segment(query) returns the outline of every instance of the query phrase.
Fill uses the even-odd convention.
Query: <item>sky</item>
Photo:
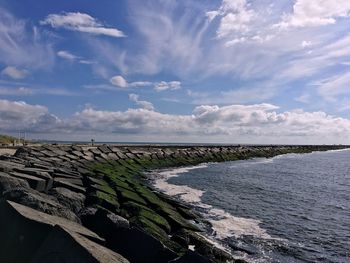
[[[350,144],[350,0],[101,0],[97,1],[77,0],[0,0],[0,133],[13,134],[25,131],[29,139],[70,140],[86,140],[126,142],[256,143],[267,144]]]

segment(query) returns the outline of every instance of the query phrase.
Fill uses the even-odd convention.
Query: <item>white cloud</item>
[[[94,61],[85,59],[79,56],[75,55],[70,52],[65,50],[62,50],[57,52],[57,56],[58,56],[66,60],[73,62],[77,62],[81,64],[89,65],[93,65],[97,63]]]
[[[152,75],[167,70],[174,72],[178,76],[182,74],[186,74],[190,71],[196,69],[198,65],[197,63],[203,56],[203,50],[201,44],[209,24],[208,19],[204,16],[205,12],[204,3],[195,3],[192,1],[166,1],[150,0],[141,5],[132,1],[128,2],[131,17],[130,21],[139,35],[140,39],[137,44],[137,49],[132,55],[128,56],[127,61],[130,66],[128,69],[134,73],[139,73]]]
[[[349,82],[350,84],[350,72],[348,72],[341,74],[337,75],[325,80],[321,81],[318,85],[318,91],[321,96],[325,99],[329,101],[335,101],[337,97],[346,95],[350,95]]]
[[[39,105],[31,105],[24,102],[0,100],[0,129],[5,131],[14,132],[21,130],[34,133],[51,133],[64,134],[65,138],[78,133],[81,137],[87,134],[122,135],[130,136],[137,135],[147,136],[156,140],[162,138],[166,139],[170,136],[178,141],[185,141],[192,138],[201,141],[229,142],[276,143],[349,143],[350,133],[350,120],[330,115],[323,112],[307,112],[300,110],[277,112],[278,107],[270,104],[236,105],[231,105],[222,107],[214,105],[204,105],[196,107],[191,114],[183,115],[164,114],[153,110],[142,108],[123,111],[103,111],[87,108],[63,120],[49,113],[46,107]],[[130,94],[130,99],[135,102],[141,102],[136,94]]]
[[[129,94],[129,100],[136,103],[136,105],[140,106],[142,108],[152,111],[154,110],[154,107],[152,103],[151,102],[139,100],[139,95],[137,94]]]
[[[118,87],[123,88],[127,88],[129,84],[128,83],[122,76],[115,76],[110,79],[111,84],[112,84]]]
[[[82,59],[83,60],[79,60],[79,63],[87,65],[92,65],[97,63],[95,61]]]
[[[80,57],[77,56],[69,52],[70,51],[60,50],[62,51],[58,51],[57,54],[60,57],[67,60],[74,61],[80,58]]]
[[[306,41],[304,40],[301,44],[302,47],[305,48],[312,46],[312,42],[310,41]]]
[[[342,0],[297,0],[293,7],[293,13],[284,16],[282,21],[275,26],[282,28],[301,27],[323,26],[326,25],[335,24],[338,18],[348,17],[350,13],[350,2]]]
[[[211,21],[216,17],[220,16],[220,23],[219,27],[217,31],[217,36],[220,38],[226,37],[231,35],[234,33],[244,33],[248,31],[250,22],[254,19],[255,13],[251,8],[250,10],[246,0],[223,0],[218,10],[210,11],[206,13],[210,21]]]
[[[22,70],[15,68],[17,67],[10,66],[8,66],[2,70],[1,74],[9,77],[13,79],[22,79],[27,77],[29,73],[27,70]]]
[[[282,143],[287,141],[295,143],[319,143],[322,137],[322,143],[346,143],[350,134],[350,120],[329,115],[323,112],[305,112],[301,110],[289,111],[278,113],[274,111],[279,107],[269,104],[258,104],[254,105],[234,105],[222,107],[216,106],[199,106],[195,108],[192,115],[170,115],[144,109],[132,109],[122,112],[100,111],[88,108],[76,114],[71,122],[82,130],[92,130],[96,132],[123,134],[131,134],[154,135],[158,138],[165,138],[169,136],[176,136],[177,140],[185,141],[188,136],[199,136],[207,141],[241,142],[253,138],[254,142],[267,143]]]
[[[39,132],[45,132],[49,131],[53,128],[57,128],[60,122],[57,117],[49,113],[47,108],[43,106],[39,105],[31,105],[26,103],[22,101],[16,101],[0,100],[0,129],[6,131],[17,132],[20,130],[24,131]]]
[[[33,90],[32,89],[23,87],[15,88],[0,87],[0,95],[5,95],[10,96],[12,95],[17,96],[22,95],[20,96],[27,95],[31,95],[33,94]]]
[[[159,91],[172,90],[176,90],[181,89],[181,82],[179,81],[172,81],[168,82],[164,81],[162,81],[158,83],[155,83],[154,88],[155,90],[159,92]]]
[[[44,88],[35,87],[37,88],[19,87],[4,87],[0,86],[0,95],[13,96],[27,96],[41,94],[57,96],[76,96],[77,94],[75,92],[60,88],[51,88],[53,87],[47,88],[48,87]]]
[[[177,81],[170,81],[168,82],[164,81],[156,82],[142,81],[130,82],[130,83],[123,77],[119,75],[115,76],[110,79],[110,83],[117,87],[124,88],[141,87],[154,86],[154,90],[158,91],[172,90],[176,90],[181,89],[181,82]]]
[[[347,62],[350,55],[350,35],[345,35],[326,44],[312,50],[312,53],[307,53],[302,56],[298,57],[294,59],[290,59],[286,66],[279,72],[278,77],[280,79],[284,79],[289,81],[296,80],[308,77],[313,77],[322,72],[326,75],[328,74],[324,70],[330,69],[337,66]]]
[[[42,68],[47,69],[53,65],[54,61],[54,54],[51,43],[47,40],[39,29],[30,25],[27,21],[19,19],[15,17],[5,9],[0,8],[0,63],[17,67],[24,67],[34,69]]]
[[[83,32],[98,35],[105,35],[113,37],[125,37],[123,32],[115,28],[108,28],[103,24],[93,17],[87,14],[78,12],[64,12],[60,14],[49,14],[44,20],[39,23],[45,25],[49,25],[55,28],[63,28],[69,30]]]
[[[218,37],[224,37],[228,36],[233,33],[238,32],[245,32],[249,30],[248,25],[250,23],[254,16],[254,14],[252,10],[248,10],[242,9],[244,10],[240,10],[236,13],[229,13],[224,16],[221,20],[219,28],[217,33]]]
[[[305,94],[300,95],[300,96],[295,98],[294,100],[298,102],[305,103],[310,103],[311,98],[310,94],[305,93]]]

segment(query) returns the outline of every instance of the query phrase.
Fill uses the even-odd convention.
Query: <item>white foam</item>
[[[184,185],[176,185],[170,184],[166,181],[172,177],[176,177],[193,169],[205,168],[207,167],[206,163],[201,165],[195,166],[175,169],[171,170],[165,170],[158,173],[157,179],[154,184],[154,187],[168,195],[173,196],[179,196],[184,201],[190,203],[200,203],[202,195],[203,195],[204,191],[192,188],[188,186]],[[208,204],[203,207],[204,208],[208,208]]]
[[[339,152],[346,151],[350,151],[350,148],[343,148],[345,149],[340,149],[332,150],[322,151],[325,152]],[[319,151],[315,151],[312,153],[317,152],[321,152]]]
[[[247,160],[240,162],[234,161],[234,163],[230,166],[229,166],[230,168],[239,167],[244,167],[253,165],[258,164],[273,163],[274,159],[275,158],[256,158],[254,159]]]
[[[174,185],[167,182],[170,178],[176,177],[191,170],[208,167],[207,163],[196,166],[168,170],[164,170],[156,173],[154,187],[168,195],[173,196],[179,196],[183,201],[202,208],[206,209],[206,212],[201,215],[211,223],[213,231],[211,238],[205,237],[210,242],[217,247],[224,249],[224,247],[212,239],[221,240],[233,236],[237,238],[245,235],[249,235],[266,239],[273,239],[266,231],[259,226],[261,222],[258,220],[233,216],[233,215],[221,209],[214,208],[210,205],[202,202],[201,198],[205,191],[192,188],[186,185]],[[273,158],[269,159],[258,160],[260,161],[269,162],[273,160]]]
[[[261,222],[258,220],[240,217],[236,217],[225,211],[221,209],[212,208],[208,212],[208,218],[212,218],[208,220],[212,225],[214,232],[215,237],[219,239],[224,239],[228,237],[234,236],[237,238],[244,235],[249,235],[261,238],[268,239],[272,239],[272,237],[267,234],[266,230],[262,229],[259,225]]]

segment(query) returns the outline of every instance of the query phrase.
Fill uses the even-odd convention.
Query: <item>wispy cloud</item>
[[[29,72],[27,70],[21,69],[17,69],[16,67],[8,66],[1,71],[1,75],[4,75],[16,80],[26,78],[28,76]]]
[[[51,43],[44,37],[42,33],[37,27],[33,26],[25,20],[19,19],[14,16],[6,10],[0,7],[0,62],[6,65],[10,65],[14,67],[26,67],[29,69],[46,69],[53,66],[54,62],[54,52]]]
[[[100,22],[95,18],[87,14],[78,12],[64,12],[60,14],[49,14],[44,20],[40,21],[40,25],[49,25],[54,28],[61,28],[69,30],[81,32],[88,33],[96,35],[104,35],[112,37],[125,37],[125,34],[121,31],[115,28],[106,27],[103,23]]]
[[[57,52],[57,56],[63,59],[67,60],[71,62],[77,62],[81,64],[89,65],[93,65],[97,63],[96,62],[91,60],[83,59],[85,58],[76,55],[70,52],[65,50],[62,50]]]
[[[154,88],[157,92],[168,90],[176,90],[181,89],[181,82],[179,81],[172,81],[168,82],[164,81],[162,81],[158,83],[155,83]]]
[[[160,92],[160,91],[171,90],[176,90],[181,89],[181,82],[179,81],[168,81],[170,82],[162,81],[158,82],[142,81],[129,82],[123,77],[119,75],[115,76],[110,79],[110,83],[117,87],[125,89],[129,88],[153,86],[155,91]]]
[[[350,71],[334,76],[328,79],[326,79],[318,83],[317,88],[320,95],[325,99],[329,101],[336,101],[337,97],[346,95],[350,95],[349,85],[350,81]]]
[[[20,96],[33,95],[33,93],[32,89],[23,87],[16,88],[10,87],[12,88],[5,87],[1,87],[0,85],[0,95],[15,96]]]
[[[57,56],[61,57],[62,58],[67,60],[74,61],[79,59],[81,58],[73,54],[68,51],[64,50],[59,51],[57,52]]]
[[[65,89],[59,88],[51,88],[53,87],[47,88],[41,88],[21,87],[8,87],[0,86],[0,95],[11,96],[28,96],[41,95],[62,96],[76,96],[79,94]]]

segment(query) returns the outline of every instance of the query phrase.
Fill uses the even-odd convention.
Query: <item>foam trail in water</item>
[[[212,208],[208,211],[208,215],[209,221],[212,225],[215,235],[219,239],[224,239],[228,237],[234,236],[237,238],[243,235],[249,235],[261,238],[272,239],[272,237],[266,233],[267,232],[258,225],[262,222],[258,220],[239,217],[236,217],[228,213],[221,209]]]
[[[265,230],[259,227],[260,221],[253,219],[244,218],[240,217],[236,217],[221,209],[213,208],[211,205],[201,202],[201,198],[205,191],[195,189],[185,185],[174,185],[167,182],[170,178],[176,177],[193,169],[205,168],[209,165],[203,164],[205,165],[201,165],[183,168],[179,168],[171,170],[164,170],[156,174],[154,185],[157,189],[171,196],[179,196],[184,201],[193,205],[206,209],[206,213],[202,215],[211,223],[215,238],[220,239],[224,239],[232,236],[239,237],[243,235],[250,235],[262,238],[271,239],[272,237],[267,234]]]
[[[168,170],[162,171],[157,174],[157,179],[154,184],[154,187],[171,196],[179,196],[184,201],[190,203],[200,203],[202,194],[203,195],[204,191],[192,188],[188,186],[184,185],[176,185],[170,184],[166,181],[172,177],[176,177],[182,174],[194,169],[205,168],[208,166],[204,164],[202,165],[194,166],[190,167],[173,169],[174,170]],[[204,206],[204,208],[206,207],[208,206]]]
[[[274,158],[256,158],[254,159],[242,161],[234,161],[233,164],[228,168],[242,167],[246,167],[251,165],[260,164],[268,163],[272,163]]]

